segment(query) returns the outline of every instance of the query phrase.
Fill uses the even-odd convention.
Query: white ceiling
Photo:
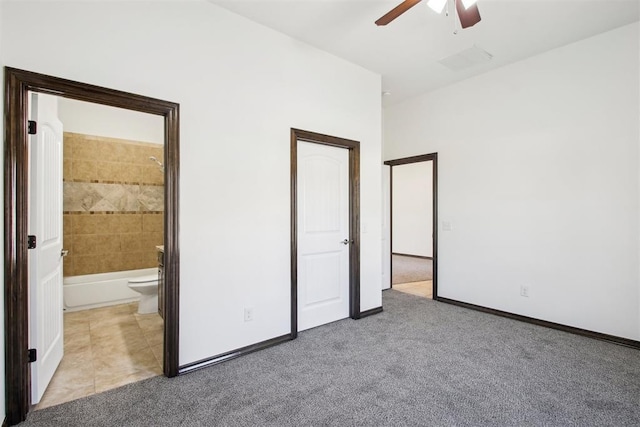
[[[639,20],[639,0],[477,0],[482,21],[473,27],[459,31],[454,35],[454,15],[439,15],[431,10],[424,0],[384,28],[376,26],[373,22],[403,0],[209,0],[210,2],[382,75],[383,89],[392,93],[383,98],[384,105],[391,105],[411,97],[563,45],[595,35]],[[454,72],[436,61],[467,49],[475,45],[493,54],[493,60]]]

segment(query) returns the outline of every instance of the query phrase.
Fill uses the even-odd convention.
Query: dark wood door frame
[[[171,377],[178,375],[179,287],[178,208],[179,160],[179,104],[22,70],[5,67],[5,148],[4,171],[4,204],[5,316],[6,420],[9,425],[17,424],[25,419],[30,406],[30,369],[27,356],[29,323],[28,310],[28,266],[27,245],[28,205],[28,137],[27,130],[28,108],[28,92],[36,92],[163,116],[165,139],[164,151],[165,159],[165,180],[164,193],[165,201],[164,224],[165,265],[164,348],[164,375]]]
[[[389,226],[390,230],[390,251],[389,268],[390,274],[389,281],[392,289],[392,275],[393,271],[392,267],[393,229],[392,223],[393,217],[393,166],[403,165],[428,161],[433,161],[432,176],[432,232],[433,236],[432,245],[433,271],[433,299],[438,300],[437,286],[438,258],[437,254],[438,252],[438,216],[438,202],[437,192],[438,182],[438,172],[437,153],[429,153],[431,154],[421,155],[386,161],[383,163],[390,166],[390,199],[389,203],[390,215],[390,222]]]
[[[360,169],[360,142],[292,128],[291,133],[291,339],[297,338],[298,328],[297,283],[297,257],[298,253],[297,242],[297,151],[298,141],[308,142],[342,148],[349,149],[349,232],[351,243],[350,248],[349,297],[349,314],[352,319],[358,319],[362,317],[360,306]]]

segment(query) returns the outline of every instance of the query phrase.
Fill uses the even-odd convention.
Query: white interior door
[[[63,240],[62,197],[63,135],[62,124],[57,117],[57,100],[54,96],[31,93],[31,120],[37,121],[37,134],[31,136],[30,142],[29,221],[29,234],[36,236],[37,248],[29,250],[29,284],[30,294],[29,333],[30,347],[37,349],[37,361],[31,365],[31,398],[33,404],[39,402],[63,356],[63,297],[62,246]]]
[[[297,186],[298,253],[297,257],[298,285],[298,332],[307,329],[349,317],[349,258],[350,246],[349,223],[349,153],[347,149],[306,142],[298,141],[297,156]]]

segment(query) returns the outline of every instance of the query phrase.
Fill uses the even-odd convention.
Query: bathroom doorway
[[[62,129],[62,183],[53,185],[56,189],[62,184],[63,201],[62,266],[63,286],[63,356],[55,369],[55,361],[42,358],[32,364],[32,404],[39,409],[84,397],[143,379],[162,374],[164,325],[158,309],[158,260],[162,258],[163,243],[164,179],[164,127],[162,117],[118,108],[42,94],[30,95],[32,115],[35,105],[50,105]],[[30,338],[32,348],[44,349],[47,337],[37,333],[37,319],[50,308],[33,305],[38,299],[36,283],[30,283],[32,307]],[[40,164],[34,168],[32,159],[30,186],[33,213],[39,210],[37,192],[33,188],[47,167]],[[32,145],[43,135],[31,135]],[[41,335],[42,342],[34,341]]]
[[[31,392],[30,365],[24,363],[24,349],[29,348],[29,322],[28,249],[31,239],[27,239],[29,214],[28,133],[32,128],[31,124],[27,125],[29,92],[53,94],[61,97],[162,116],[164,140],[164,213],[162,223],[164,246],[164,273],[159,284],[163,297],[161,305],[164,316],[164,325],[162,333],[162,372],[169,378],[178,374],[178,305],[179,283],[178,244],[178,145],[179,137],[178,104],[118,91],[7,67],[5,71],[6,90],[5,95],[6,115],[5,138],[5,306],[6,377],[7,419],[8,424],[16,424],[24,420],[31,404]]]

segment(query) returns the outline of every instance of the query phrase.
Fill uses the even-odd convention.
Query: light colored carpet
[[[398,255],[392,255],[392,285],[403,283],[415,282],[433,280],[433,264],[432,260]]]
[[[156,377],[75,401],[33,412],[23,426],[417,426],[640,426],[640,351],[633,349],[445,304],[388,289],[383,294],[384,313],[357,320],[346,319],[300,333],[298,339],[205,369],[172,379]]]

